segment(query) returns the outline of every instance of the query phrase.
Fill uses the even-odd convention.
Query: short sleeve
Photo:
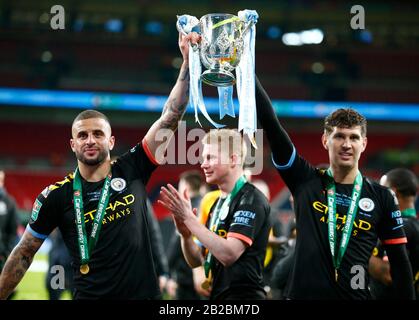
[[[400,211],[398,205],[395,195],[389,190],[384,190],[383,195],[383,215],[378,225],[378,235],[381,241],[385,245],[400,244],[407,243],[407,238],[406,238],[403,226],[403,219]]]
[[[226,237],[231,237],[236,238],[245,242],[248,246],[252,245],[255,238],[261,229],[263,225],[266,221],[268,214],[264,208],[263,203],[255,203],[251,204],[246,204],[238,206],[233,213],[232,220]]]
[[[54,197],[55,193],[49,194],[48,186],[36,199],[33,205],[29,222],[26,229],[35,237],[41,239],[47,238],[50,233],[56,228],[58,224],[57,219],[57,209],[54,203]]]
[[[154,158],[148,148],[147,144],[145,140],[140,144],[138,144],[132,148],[126,153],[121,156],[118,160],[122,162],[127,161],[132,164],[133,164],[139,177],[140,177],[144,184],[148,184],[147,183],[152,173],[158,166],[158,162]]]

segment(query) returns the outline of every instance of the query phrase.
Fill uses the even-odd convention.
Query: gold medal
[[[339,270],[335,269],[335,281],[338,282],[338,271]]]
[[[80,273],[84,275],[87,275],[85,274],[89,273],[90,268],[89,268],[88,264],[82,264],[80,267]]]
[[[210,290],[209,289],[211,285],[209,280],[207,278],[201,285],[202,289],[206,290]]]

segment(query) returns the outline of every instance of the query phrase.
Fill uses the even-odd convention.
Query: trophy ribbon
[[[239,131],[243,130],[243,134],[247,135],[253,146],[257,149],[257,147],[254,135],[256,131],[257,127],[255,91],[255,39],[256,29],[255,25],[259,16],[255,10],[243,10],[238,12],[238,15],[241,20],[247,23],[250,29],[248,33],[246,31],[244,40],[245,46],[249,45],[249,48],[244,49],[240,62],[236,69],[237,83],[237,93],[240,107],[239,108],[239,122],[238,129]]]
[[[233,86],[229,86],[227,87],[218,87],[219,101],[219,115],[220,119],[223,119],[225,115],[228,115],[234,118],[235,118],[235,113],[233,101]]]

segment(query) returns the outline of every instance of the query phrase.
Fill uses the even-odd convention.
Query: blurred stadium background
[[[165,99],[176,80],[181,59],[177,44],[176,15],[185,13],[199,17],[212,12],[236,13],[243,9],[256,9],[259,14],[256,41],[256,71],[274,102],[279,116],[301,154],[314,164],[327,162],[327,154],[321,150],[321,118],[335,107],[350,106],[360,110],[369,120],[369,144],[361,162],[361,171],[375,179],[391,168],[402,166],[419,173],[419,3],[415,1],[370,1],[352,2],[325,0],[252,1],[208,0],[195,1],[99,0],[0,0],[0,167],[6,171],[6,187],[18,203],[22,225],[28,220],[33,201],[41,190],[74,169],[76,163],[69,147],[70,128],[73,118],[83,108],[101,108],[110,118],[118,144],[114,154],[123,152],[141,140],[148,127],[158,118]],[[260,177],[268,182],[275,206],[288,211],[285,186],[270,164],[270,150],[266,145],[264,170]],[[180,173],[192,167],[185,165],[168,165],[157,169],[148,186],[151,199],[155,202],[160,185],[167,182],[176,183]],[[50,8],[57,3],[65,8],[65,30],[52,30],[50,26]],[[365,30],[352,30],[350,9],[357,3],[365,8]],[[155,204],[155,213],[162,222],[168,213]],[[189,113],[186,117],[188,129],[198,127]],[[215,97],[215,92],[205,86],[204,96]],[[228,120],[228,124],[235,126],[235,120]]]

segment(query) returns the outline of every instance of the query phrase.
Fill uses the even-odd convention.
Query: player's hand
[[[189,57],[189,47],[190,49],[189,43],[193,46],[198,46],[199,42],[201,41],[201,37],[198,33],[194,32],[192,32],[187,35],[183,35],[182,33],[179,33],[179,38],[178,42],[180,50],[182,54],[183,60],[188,63]]]
[[[172,213],[173,220],[176,227],[178,231],[181,235],[182,237],[187,238],[191,236],[192,236],[192,234],[185,224],[182,221],[178,220]]]

